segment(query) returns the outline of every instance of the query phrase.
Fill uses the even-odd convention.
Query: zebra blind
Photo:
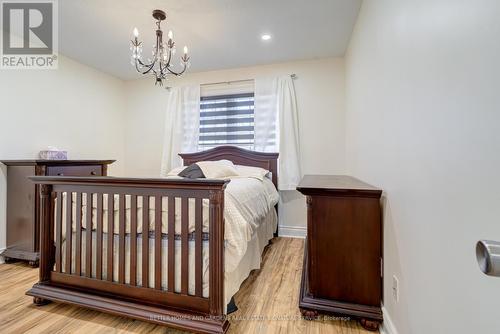
[[[202,150],[211,148],[222,145],[232,145],[250,149],[254,149],[254,92],[249,93],[244,93],[209,96],[202,96],[200,102],[200,123],[199,148]]]

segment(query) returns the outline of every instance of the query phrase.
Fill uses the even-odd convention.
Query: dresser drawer
[[[102,176],[102,167],[99,165],[86,165],[84,166],[51,166],[47,167],[47,174],[45,175],[52,176]]]

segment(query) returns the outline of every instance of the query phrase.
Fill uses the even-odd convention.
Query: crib
[[[62,302],[195,332],[212,333],[224,333],[230,327],[225,315],[224,293],[224,189],[229,181],[202,179],[162,179],[95,177],[45,177],[30,177],[40,187],[40,254],[39,281],[27,292],[38,306],[52,301]],[[238,164],[266,168],[272,172],[273,183],[277,183],[277,154],[255,152],[233,147],[218,147],[208,151],[181,155],[185,165],[204,160],[228,159]]]

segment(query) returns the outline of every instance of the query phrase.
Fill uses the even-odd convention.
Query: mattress
[[[247,244],[245,252],[236,266],[230,270],[226,268],[224,277],[225,305],[229,303],[230,299],[238,290],[241,284],[253,269],[260,269],[261,255],[265,247],[272,238],[277,226],[277,215],[273,207],[259,222]],[[208,241],[203,241],[202,254],[203,258],[202,265],[202,293],[205,298],[209,296],[209,256]],[[194,241],[189,241],[188,280],[188,294],[195,295]],[[181,240],[175,240],[175,292],[181,292],[181,274],[180,265],[181,257]],[[125,283],[130,283],[130,236],[128,233],[125,238]],[[107,256],[108,252],[107,241],[110,234],[103,233],[102,273],[103,279],[107,279]],[[113,281],[118,281],[118,235],[114,234],[113,251]],[[161,256],[162,268],[168,268],[168,242],[167,235],[163,234]],[[154,288],[154,263],[155,253],[150,251],[149,258],[149,278],[148,287]],[[96,277],[96,232],[92,231],[92,277]],[[142,268],[142,240],[144,236],[141,232],[137,237],[137,268]],[[82,274],[85,275],[86,247],[86,233],[82,233],[82,253],[81,260]],[[75,273],[75,233],[73,232],[71,272]],[[161,283],[162,289],[167,289],[168,279],[166,269],[162,274]],[[142,271],[138,269],[136,278],[137,286],[143,286]],[[154,249],[154,234],[148,234],[150,250]],[[66,253],[66,240],[62,244],[62,254]],[[66,257],[62,256],[62,268],[65,268]],[[225,259],[229,254],[225,246]]]
[[[255,232],[269,212],[273,210],[279,198],[278,192],[271,181],[266,178],[262,180],[250,177],[237,177],[230,180],[225,191],[224,213],[225,223],[225,270],[229,272],[234,270],[246,252],[247,244],[252,238]],[[169,198],[162,196],[161,203],[162,236],[166,238],[168,231],[168,204]],[[188,202],[188,234],[195,231],[195,200],[190,198]],[[142,238],[143,224],[143,196],[137,196],[137,232]],[[209,233],[209,200],[205,198],[202,202],[202,227],[204,233]],[[131,195],[125,195],[125,233],[129,234],[131,229],[130,225],[131,219]],[[175,197],[175,234],[179,235],[181,231],[181,198]],[[119,213],[120,207],[119,196],[115,194],[113,206],[114,216],[113,234],[119,234]],[[151,234],[155,229],[155,216],[156,211],[154,197],[149,197],[149,223],[148,229]],[[108,235],[108,195],[103,193],[103,233]],[[63,192],[62,205],[62,240],[66,238],[66,211],[68,196]],[[87,229],[87,206],[90,202],[84,193],[82,197],[82,228]],[[72,233],[76,231],[77,196],[73,192],[71,196],[72,204]],[[97,196],[92,196],[92,213],[91,222],[92,230],[96,231],[97,217]],[[56,205],[54,210],[59,210]]]

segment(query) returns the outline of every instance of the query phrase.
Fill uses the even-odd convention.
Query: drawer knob
[[[64,174],[62,173],[57,173],[57,176],[64,176]]]
[[[91,171],[91,175],[94,175],[94,177],[97,173],[95,171]]]

